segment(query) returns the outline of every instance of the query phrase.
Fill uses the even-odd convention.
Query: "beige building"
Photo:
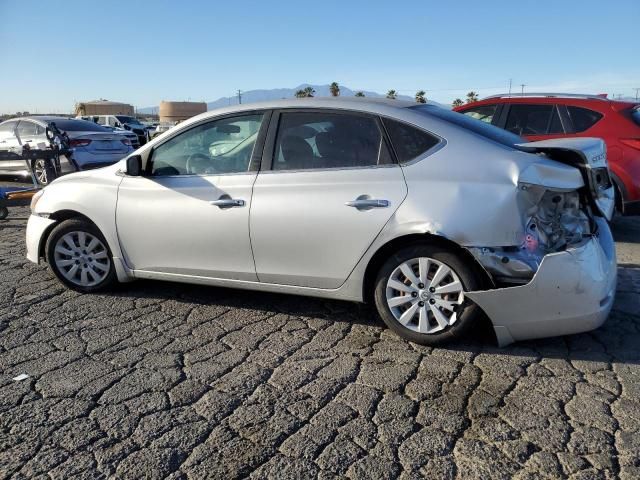
[[[78,115],[123,115],[134,116],[134,107],[131,105],[102,99],[93,101],[76,103],[75,114]]]
[[[204,102],[183,102],[161,101],[159,108],[159,119],[161,123],[165,122],[172,123],[185,120],[199,114],[207,111],[207,104]]]

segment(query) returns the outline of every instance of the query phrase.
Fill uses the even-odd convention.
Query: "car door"
[[[146,175],[138,177],[124,176],[119,188],[116,218],[118,235],[127,264],[136,271],[252,281],[257,281],[249,237],[249,213],[252,201],[251,192],[256,176],[270,112],[260,111],[210,119],[180,130],[153,149],[147,162]]]
[[[357,263],[406,196],[407,189],[401,169],[392,159],[379,119],[371,115],[328,109],[293,109],[276,112],[269,132],[262,169],[254,184],[250,221],[251,239],[258,278],[260,282],[332,289],[343,284]]]
[[[513,103],[508,106],[508,110],[505,115],[506,119],[503,128],[509,131],[525,138],[530,141],[536,141],[554,138],[560,138],[565,136],[565,127],[557,105],[548,103],[540,104],[533,104]]]

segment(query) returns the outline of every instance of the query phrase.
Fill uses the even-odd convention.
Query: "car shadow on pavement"
[[[611,315],[605,324],[595,331],[574,335],[519,342],[503,347],[498,347],[490,321],[482,314],[479,320],[480,325],[462,342],[448,344],[437,348],[470,353],[474,355],[483,354],[503,356],[561,359],[572,361],[593,362],[594,368],[608,368],[612,363],[640,364],[640,310],[634,310],[639,298],[638,293],[625,291],[619,288]],[[171,300],[205,306],[219,306],[231,309],[242,309],[301,317],[312,317],[334,322],[344,322],[373,328],[385,335],[393,335],[378,317],[372,306],[347,301],[331,300],[285,294],[269,293],[235,289],[146,280],[142,280],[134,283],[122,285],[114,294],[138,299]],[[429,349],[430,347],[413,346],[407,343],[407,348]],[[405,342],[398,337],[398,342]]]

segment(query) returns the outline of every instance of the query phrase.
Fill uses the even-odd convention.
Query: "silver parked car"
[[[73,159],[80,169],[98,168],[110,165],[120,160],[134,150],[129,139],[114,133],[101,126],[89,121],[51,116],[32,116],[11,119],[0,123],[0,149],[19,149],[21,145],[29,144],[33,148],[44,148],[50,144],[46,136],[46,127],[49,122],[54,122],[58,128],[70,137],[70,145],[73,149]],[[29,175],[24,161],[2,161],[0,165],[0,174]],[[44,185],[48,183],[44,161],[36,160],[32,166],[40,184]]]
[[[478,314],[483,310],[492,321],[499,343],[591,330],[604,322],[612,306],[616,282],[616,254],[607,221],[614,206],[603,141],[588,138],[527,143],[513,134],[439,107],[396,101],[340,98],[285,100],[213,110],[185,121],[113,167],[61,177],[34,198],[27,230],[28,259],[38,263],[44,257],[57,277],[68,287],[90,293],[116,283],[145,278],[372,302],[386,324],[401,336],[417,343],[433,344],[457,338],[478,326]]]

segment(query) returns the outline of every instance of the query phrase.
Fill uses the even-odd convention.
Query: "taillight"
[[[635,149],[640,150],[640,138],[629,138],[627,139],[620,139],[620,142],[630,147]]]
[[[125,138],[121,140],[123,144],[127,145],[128,146],[132,146],[132,144],[130,140]]]
[[[69,143],[71,147],[83,147],[89,145],[92,141],[88,139],[71,139]]]

